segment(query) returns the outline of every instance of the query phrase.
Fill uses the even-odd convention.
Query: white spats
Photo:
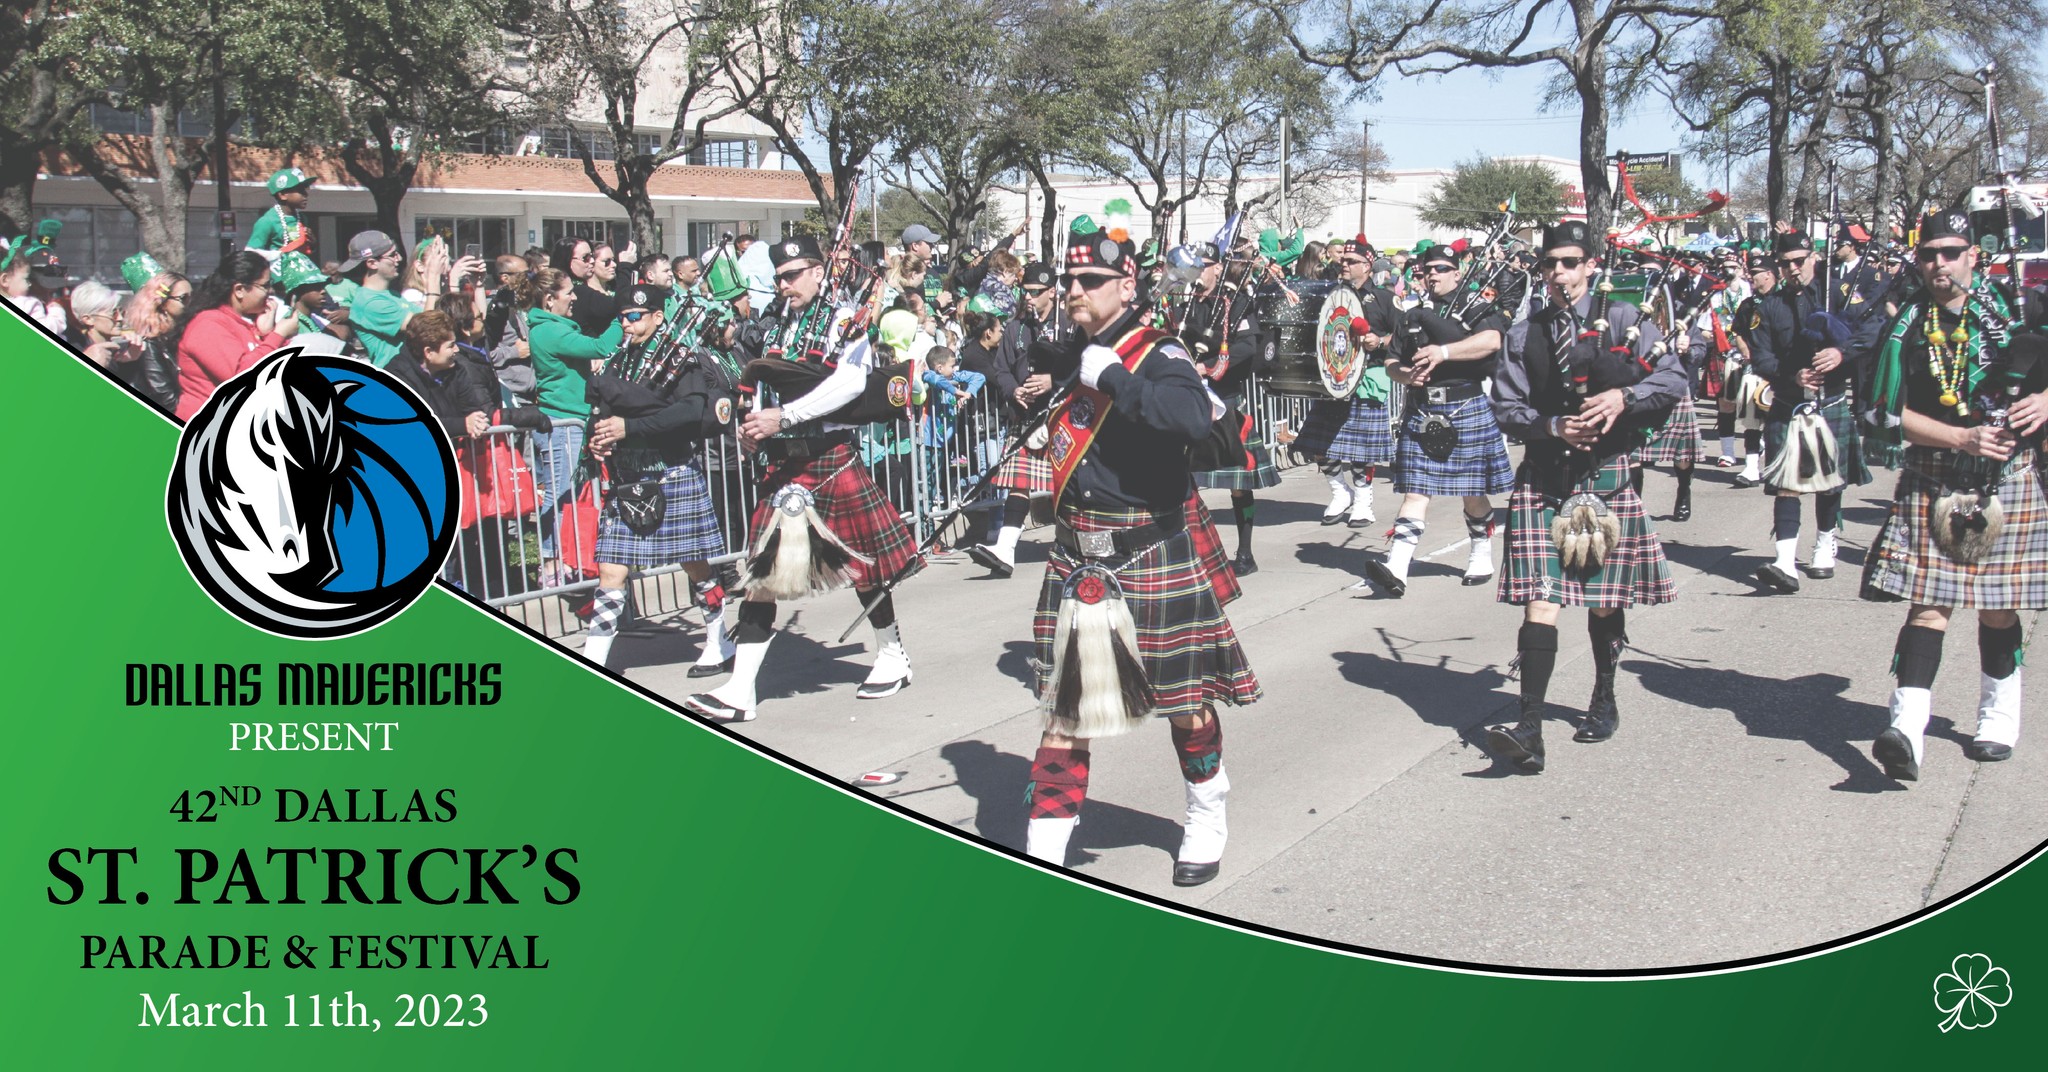
[[[1331,492],[1331,500],[1324,513],[1324,518],[1336,518],[1344,515],[1351,509],[1353,501],[1352,485],[1347,477],[1340,471],[1335,473],[1326,474],[1326,480]],[[1370,509],[1368,488],[1368,509]]]
[[[589,634],[585,639],[582,650],[583,657],[600,668],[605,667],[615,638],[614,634],[601,635]]]
[[[857,691],[858,699],[878,699],[892,695],[910,683],[912,675],[909,658],[901,640],[899,625],[893,623],[876,629],[875,638],[877,654],[869,673]]]
[[[1371,481],[1361,476],[1354,481],[1352,488],[1352,498],[1349,508],[1349,522],[1353,524],[1369,524],[1377,521],[1373,505],[1373,491]]]
[[[757,706],[756,684],[767,650],[773,639],[772,634],[769,640],[736,644],[734,652],[735,667],[728,681],[707,695],[733,708],[748,712],[754,711]]]
[[[1035,818],[1028,820],[1025,851],[1031,857],[1059,866],[1064,866],[1071,837],[1078,822],[1077,815],[1064,818]]]
[[[1980,695],[1976,741],[2010,747],[2017,744],[2021,727],[2022,670],[2016,667],[2007,678],[1994,678],[1980,673]]]
[[[1773,565],[1779,570],[1789,575],[1796,569],[1796,560],[1797,538],[1775,540],[1775,557]]]
[[[1227,841],[1226,801],[1230,786],[1227,772],[1219,767],[1217,773],[1206,782],[1186,782],[1187,812],[1183,841],[1177,856],[1178,863],[1205,864],[1220,861]]]
[[[1817,533],[1814,545],[1811,566],[1813,570],[1830,570],[1836,567],[1838,555],[1838,531],[1830,530]]]
[[[1464,577],[1470,580],[1482,579],[1493,575],[1495,569],[1492,543],[1490,539],[1474,540],[1470,547]]]
[[[1931,715],[1932,695],[1929,689],[1900,687],[1893,690],[1890,706],[1891,726],[1901,732],[1911,744],[1914,764],[1924,762],[1924,733]],[[2017,712],[2015,708],[2013,727],[2017,728]]]

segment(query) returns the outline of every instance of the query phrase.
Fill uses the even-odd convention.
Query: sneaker
[[[1739,463],[1735,457],[1728,455],[1721,455],[1716,462],[1717,467],[1723,469],[1735,468]]]

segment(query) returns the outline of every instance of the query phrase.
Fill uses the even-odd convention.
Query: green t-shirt
[[[255,222],[247,248],[258,250],[279,250],[303,235],[309,240],[297,248],[311,256],[310,236],[301,217],[285,212],[281,205],[274,205]]]
[[[384,368],[402,349],[401,331],[407,319],[421,310],[395,292],[357,287],[349,297],[350,321],[374,365]]]

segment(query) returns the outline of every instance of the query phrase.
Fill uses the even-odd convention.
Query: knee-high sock
[[[605,665],[627,606],[627,594],[624,588],[598,588],[595,594],[591,619],[583,650],[584,657],[599,666]]]
[[[1815,504],[1816,530],[1822,532],[1834,532],[1839,525],[1842,496],[1840,492],[1817,494]],[[1795,518],[1795,536],[1796,534],[1796,516]]]
[[[1171,726],[1171,735],[1176,755],[1186,781],[1199,784],[1213,778],[1221,767],[1222,739],[1220,717],[1212,713],[1207,723],[1192,729],[1183,729],[1177,725]]]
[[[1088,785],[1090,753],[1085,749],[1042,746],[1037,750],[1031,769],[1031,782],[1027,790],[1027,801],[1030,819],[1068,819],[1077,816],[1085,800]]]
[[[1254,519],[1255,501],[1252,493],[1247,491],[1232,491],[1231,508],[1237,531],[1239,555],[1249,554]]]
[[[1493,563],[1491,537],[1493,516],[1491,510],[1481,515],[1466,514],[1464,518],[1470,544],[1466,574],[1469,578],[1490,575],[1493,570]]]
[[[1006,499],[999,530],[993,546],[999,555],[1010,561],[1014,561],[1015,548],[1021,536],[1023,526],[1030,514],[1030,497],[1027,493],[1013,492]]]
[[[1401,516],[1394,523],[1392,540],[1387,553],[1386,566],[1397,577],[1405,580],[1411,563],[1426,527],[1424,519]]]
[[[1908,738],[1916,763],[1924,758],[1923,735],[1931,714],[1931,687],[1939,670],[1944,633],[1940,630],[1909,624],[1901,628],[1895,646],[1894,672],[1896,684],[1891,703],[1891,724]]]
[[[1525,622],[1520,628],[1518,636],[1519,669],[1522,706],[1526,718],[1544,702],[1557,659],[1559,635],[1556,624]]]
[[[1645,481],[1646,465],[1636,465],[1631,468],[1629,480],[1632,488],[1639,497],[1642,492]]]
[[[1760,455],[1762,448],[1762,434],[1760,430],[1752,429],[1743,432],[1743,439],[1745,455]]]
[[[1733,411],[1718,413],[1716,424],[1716,433],[1722,441],[1723,454],[1732,456],[1732,450],[1735,419]]]
[[[2023,635],[2021,626],[2016,622],[2008,627],[1994,628],[1979,624],[1979,642],[1981,678],[1976,740],[2010,746],[2017,743],[2021,724],[2021,647]]]
[[[1588,614],[1588,632],[1591,643],[1596,673],[1595,695],[1611,695],[1618,659],[1626,644],[1626,611],[1618,610],[1609,615]]]
[[[1774,499],[1773,514],[1773,536],[1775,548],[1774,564],[1781,570],[1789,573],[1795,568],[1797,539],[1800,523],[1799,498],[1790,496],[1779,496]]]
[[[872,626],[879,630],[896,623],[896,615],[893,602],[893,593],[882,596],[867,613],[867,619]]]
[[[1687,463],[1675,467],[1674,471],[1678,486],[1678,491],[1681,496],[1688,493],[1692,485],[1694,473],[1694,464]]]

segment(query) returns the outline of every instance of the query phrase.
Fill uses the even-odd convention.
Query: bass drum
[[[1366,368],[1365,355],[1352,344],[1351,321],[1362,313],[1365,305],[1359,295],[1344,283],[1321,280],[1292,282],[1284,291],[1278,284],[1261,288],[1257,297],[1260,322],[1268,331],[1266,359],[1261,373],[1268,394],[1351,399]],[[1299,300],[1290,301],[1288,290]]]

